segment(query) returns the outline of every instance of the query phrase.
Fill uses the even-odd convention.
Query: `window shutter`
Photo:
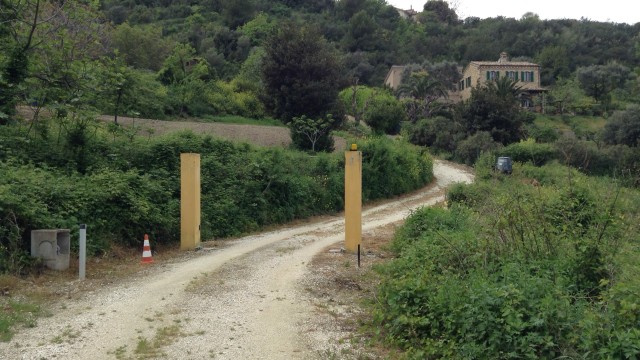
[[[521,78],[524,83],[525,80],[525,76],[523,71],[521,71]]]
[[[518,72],[516,71],[514,71],[515,76],[515,80],[518,81]]]
[[[487,71],[486,74],[486,79],[489,80],[490,80],[490,71]]]
[[[496,80],[499,79],[500,75],[500,73],[501,72],[497,71],[495,73],[495,78]]]
[[[534,73],[532,70],[531,75],[531,81],[534,82]]]

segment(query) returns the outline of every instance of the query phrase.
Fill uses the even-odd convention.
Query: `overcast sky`
[[[449,0],[450,5],[457,6],[457,14],[462,18],[473,16],[482,18],[502,16],[520,19],[524,13],[531,12],[538,14],[541,19],[579,19],[583,17],[592,20],[597,21],[634,24],[640,21],[640,3],[635,0],[614,0],[598,1],[594,0],[580,1],[552,0],[521,1],[507,0]],[[425,0],[387,0],[387,3],[399,8],[408,9],[412,6],[416,11],[422,11]]]

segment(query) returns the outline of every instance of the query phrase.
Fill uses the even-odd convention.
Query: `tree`
[[[252,18],[254,11],[253,1],[249,0],[223,0],[222,8],[223,8],[222,14],[226,24],[231,28],[234,29],[244,24]]]
[[[494,81],[489,81],[486,85],[489,91],[495,93],[496,96],[509,104],[515,105],[519,104],[520,99],[524,94],[521,84],[520,86],[516,80],[515,80],[505,76]]]
[[[626,110],[614,112],[609,121],[604,128],[602,136],[605,143],[614,145],[623,144],[632,147],[640,147],[640,105],[634,104],[628,106]]]
[[[175,47],[173,52],[165,61],[163,67],[159,73],[159,78],[162,83],[168,86],[171,100],[173,100],[176,113],[181,114],[202,115],[201,111],[206,103],[205,81],[210,79],[209,68],[207,61],[201,57],[197,56],[194,48],[187,44],[180,44]],[[194,107],[199,107],[199,111],[194,111]]]
[[[0,16],[3,22],[3,31],[8,36],[0,44],[1,51],[7,54],[0,82],[5,82],[0,91],[0,105],[12,114],[19,100],[35,105],[37,115],[42,106],[48,105],[81,107],[90,105],[88,101],[95,69],[94,61],[105,54],[106,26],[101,20],[97,2],[90,1],[4,0],[0,9]]]
[[[402,83],[398,90],[398,94],[402,96],[406,96],[414,98],[417,102],[409,104],[409,113],[417,115],[421,117],[427,118],[436,112],[441,109],[441,105],[436,101],[442,98],[447,98],[448,94],[445,86],[438,80],[429,75],[426,71],[419,71],[411,74],[407,82]],[[418,120],[417,116],[410,116],[410,120],[414,123]]]
[[[314,119],[309,118],[304,115],[300,117],[294,117],[289,124],[292,139],[297,148],[302,149],[308,149],[313,152],[322,151],[333,151],[333,140],[330,135],[335,122],[331,114],[327,114],[324,118]]]
[[[555,45],[548,45],[536,57],[536,61],[540,66],[541,83],[544,85],[554,85],[559,78],[566,78],[569,74],[569,57],[567,48]]]
[[[455,11],[455,9],[449,7],[449,2],[442,0],[428,0],[424,5],[423,10],[423,16],[427,18],[435,18],[439,22],[451,25],[455,24],[459,22],[458,16]]]
[[[363,10],[355,14],[348,22],[347,33],[345,37],[345,47],[351,51],[375,51],[381,44],[381,39],[378,32],[379,31],[379,27],[369,13]]]
[[[159,71],[165,58],[169,55],[174,45],[172,42],[162,37],[162,29],[159,27],[132,27],[128,23],[124,23],[116,28],[113,34],[113,45],[119,52],[126,62],[126,64],[139,69],[147,69],[155,71]]]
[[[286,123],[295,117],[305,115],[309,118],[322,118],[330,113],[336,115],[336,119],[341,119],[341,112],[338,108],[337,95],[342,86],[341,67],[341,62],[335,49],[324,40],[316,29],[290,23],[281,26],[275,34],[269,38],[265,46],[266,54],[263,65],[263,76],[270,105],[275,116]]]
[[[472,135],[480,131],[488,131],[494,140],[505,145],[518,141],[524,136],[524,125],[532,122],[534,117],[533,115],[521,109],[519,102],[514,94],[515,89],[511,88],[505,84],[501,86],[496,83],[491,83],[472,89],[471,97],[464,105],[464,109],[462,115],[462,119],[467,129],[468,134]]]
[[[576,69],[576,75],[577,79],[586,94],[593,97],[595,101],[607,105],[610,101],[610,94],[612,90],[622,87],[630,77],[631,72],[629,68],[616,62],[611,62],[605,65],[593,65]]]
[[[578,101],[586,96],[582,90],[579,87],[575,79],[561,79],[553,86],[549,92],[550,97],[552,102],[561,115],[564,115],[568,110],[573,108]]]
[[[364,116],[364,120],[372,129],[376,134],[397,134],[400,129],[400,125],[406,118],[402,105],[393,95],[382,93],[378,93],[373,96],[369,103]]]

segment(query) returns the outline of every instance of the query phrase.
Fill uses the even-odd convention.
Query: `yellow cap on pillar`
[[[357,151],[357,144],[353,143],[354,144],[351,144],[350,150],[353,151]]]

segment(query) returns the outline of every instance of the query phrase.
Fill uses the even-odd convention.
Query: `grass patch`
[[[573,130],[580,133],[595,132],[601,131],[607,122],[605,118],[598,116],[582,116],[578,115],[574,116],[564,115],[546,115],[538,114],[535,120],[535,124],[542,127],[550,127],[562,131]]]
[[[181,330],[180,325],[172,325],[158,329],[153,339],[148,339],[144,337],[139,337],[134,353],[140,358],[144,359],[149,358],[155,358],[163,356],[162,348],[170,345],[176,341],[180,336],[186,336]]]
[[[4,302],[0,302],[1,309],[0,312],[0,341],[7,342],[11,340],[14,334],[15,328],[19,326],[30,327],[36,327],[36,318],[42,314],[42,311],[39,305],[28,303],[18,302],[11,300]]]

